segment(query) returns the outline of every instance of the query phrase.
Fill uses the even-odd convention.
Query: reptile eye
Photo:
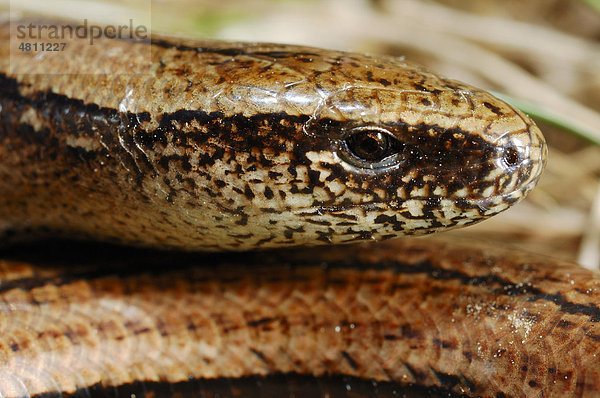
[[[372,130],[362,130],[364,131],[359,131],[346,138],[346,144],[350,152],[359,159],[370,162],[374,162],[379,161],[388,156],[389,149],[390,145],[388,136],[380,131]]]
[[[521,155],[518,150],[514,147],[507,147],[504,151],[503,155],[503,159],[506,165],[511,166],[515,166],[520,163],[522,159]]]
[[[346,161],[356,166],[363,168],[376,168],[387,167],[397,163],[399,159],[399,155],[405,146],[384,129],[375,127],[360,127],[355,129],[343,139],[342,152]]]

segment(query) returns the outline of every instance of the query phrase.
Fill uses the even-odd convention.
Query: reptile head
[[[313,206],[310,210],[325,214],[353,214],[363,230],[367,227],[368,235],[421,234],[474,223],[501,212],[520,200],[535,186],[544,168],[547,149],[541,132],[527,116],[486,92],[455,82],[435,77],[431,77],[419,85],[419,89],[358,87],[347,88],[327,98],[304,129],[308,135],[328,136],[331,152],[307,152],[312,160],[311,168],[326,176],[324,188],[336,187],[338,192],[334,200]]]
[[[464,84],[443,78],[396,58],[368,56],[295,47],[266,52],[260,47],[247,47],[230,62],[223,64],[220,74],[230,76],[231,84],[211,98],[220,112],[200,115],[196,121],[208,134],[199,134],[204,159],[215,163],[208,187],[211,195],[207,202],[218,202],[219,215],[214,221],[236,242],[226,248],[244,248],[348,242],[434,232],[478,222],[506,209],[524,197],[535,185],[545,164],[546,148],[540,131],[527,116],[486,92]]]
[[[527,116],[486,92],[465,84],[443,78],[396,58],[376,58],[339,53],[337,57],[324,63],[330,66],[320,73],[305,71],[305,79],[287,87],[283,84],[273,97],[288,108],[285,113],[271,112],[267,128],[253,127],[260,139],[254,143],[245,142],[245,146],[271,160],[271,174],[267,174],[265,188],[268,198],[259,194],[253,199],[269,212],[267,228],[275,230],[281,225],[288,238],[272,239],[290,243],[325,242],[350,242],[355,240],[390,238],[398,235],[430,233],[481,221],[506,209],[523,198],[535,186],[545,164],[546,146],[541,132]],[[261,97],[254,88],[254,98]],[[285,64],[285,58],[276,61]]]

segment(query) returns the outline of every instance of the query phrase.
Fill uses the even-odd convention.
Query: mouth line
[[[512,204],[524,198],[526,193],[530,191],[537,184],[537,180],[534,180],[513,191],[503,194],[480,198],[474,197],[433,197],[411,198],[400,201],[382,201],[363,203],[345,205],[317,206],[306,207],[301,209],[294,210],[293,214],[302,216],[305,215],[325,215],[329,213],[338,213],[349,210],[358,209],[364,212],[375,211],[395,211],[408,209],[407,203],[412,203],[417,202],[426,204],[429,210],[442,209],[440,205],[443,201],[451,201],[451,205],[455,205],[460,208],[465,207],[465,203],[471,205],[466,207],[480,210],[485,212],[502,203]],[[461,201],[463,204],[458,206]]]

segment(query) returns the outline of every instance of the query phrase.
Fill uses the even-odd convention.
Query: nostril
[[[522,160],[522,157],[519,151],[514,147],[508,147],[504,149],[503,158],[504,161],[507,166],[515,166],[519,164]]]

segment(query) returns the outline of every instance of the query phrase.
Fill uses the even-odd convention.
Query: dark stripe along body
[[[191,41],[156,38],[151,43],[101,39],[91,47],[86,40],[71,40],[66,47],[73,52],[57,57],[57,61],[86,66],[86,71],[124,67],[139,74],[105,75],[40,75],[46,67],[28,59],[13,55],[12,68],[22,74],[9,74],[8,29],[6,24],[0,30],[3,45],[0,60],[0,233],[8,237],[32,236],[34,232],[117,241],[129,244],[174,247],[189,250],[240,250],[296,245],[309,245],[389,238],[404,234],[421,234],[474,223],[497,213],[524,197],[537,181],[545,161],[546,148],[539,129],[526,116],[483,91],[455,81],[445,79],[397,58],[369,56],[294,46]],[[363,129],[382,132],[400,146],[395,164],[377,168],[355,160],[346,147],[347,137]],[[146,53],[151,53],[151,66],[146,64]]]
[[[440,77],[397,58],[378,57],[284,45],[207,42],[155,38],[151,44],[117,40],[99,41],[92,47],[76,40],[69,43],[73,58],[91,70],[125,64],[138,75],[47,75],[39,65],[14,56],[11,65],[23,74],[10,73],[7,48],[8,30],[5,25],[0,33],[0,231],[4,241],[47,235],[114,241],[134,245],[213,251],[340,243],[433,232],[481,221],[523,198],[536,183],[545,162],[546,150],[542,135],[527,117],[481,90]],[[527,279],[541,286],[518,285],[529,264],[472,252],[468,256],[423,242],[248,254],[188,255],[151,253],[127,260],[126,252],[109,253],[102,259],[81,261],[82,251],[74,246],[71,261],[33,260],[17,254],[16,261],[3,261],[0,348],[0,391],[3,397],[52,394],[152,396],[185,391],[219,390],[219,383],[233,385],[230,395],[263,395],[284,378],[290,396],[303,394],[293,386],[307,382],[318,386],[312,394],[327,396],[342,383],[347,394],[393,396],[399,383],[483,396],[536,394],[553,386],[566,393],[597,391],[597,374],[574,367],[592,362],[595,318],[594,291],[570,297],[587,283],[581,276],[575,285],[541,281],[546,271],[533,266]],[[379,167],[352,157],[347,138],[364,129],[380,132],[398,142],[397,162]],[[545,356],[551,342],[533,339],[536,328],[553,332],[553,341],[586,341],[566,356]],[[560,317],[568,318],[560,329],[547,326]],[[142,55],[152,50],[148,70]],[[269,383],[262,385],[260,375],[270,375]]]
[[[46,251],[5,253],[0,269],[0,392],[4,398],[58,392],[98,397],[130,396],[145,397],[239,396],[382,397],[402,396],[398,384],[415,384],[423,393],[446,391],[458,395],[490,397],[591,397],[600,395],[600,373],[597,359],[600,354],[600,280],[596,274],[575,266],[532,255],[504,254],[489,247],[473,247],[472,243],[457,245],[431,239],[409,239],[382,243],[262,252],[199,255],[138,251],[101,247],[58,246]]]

